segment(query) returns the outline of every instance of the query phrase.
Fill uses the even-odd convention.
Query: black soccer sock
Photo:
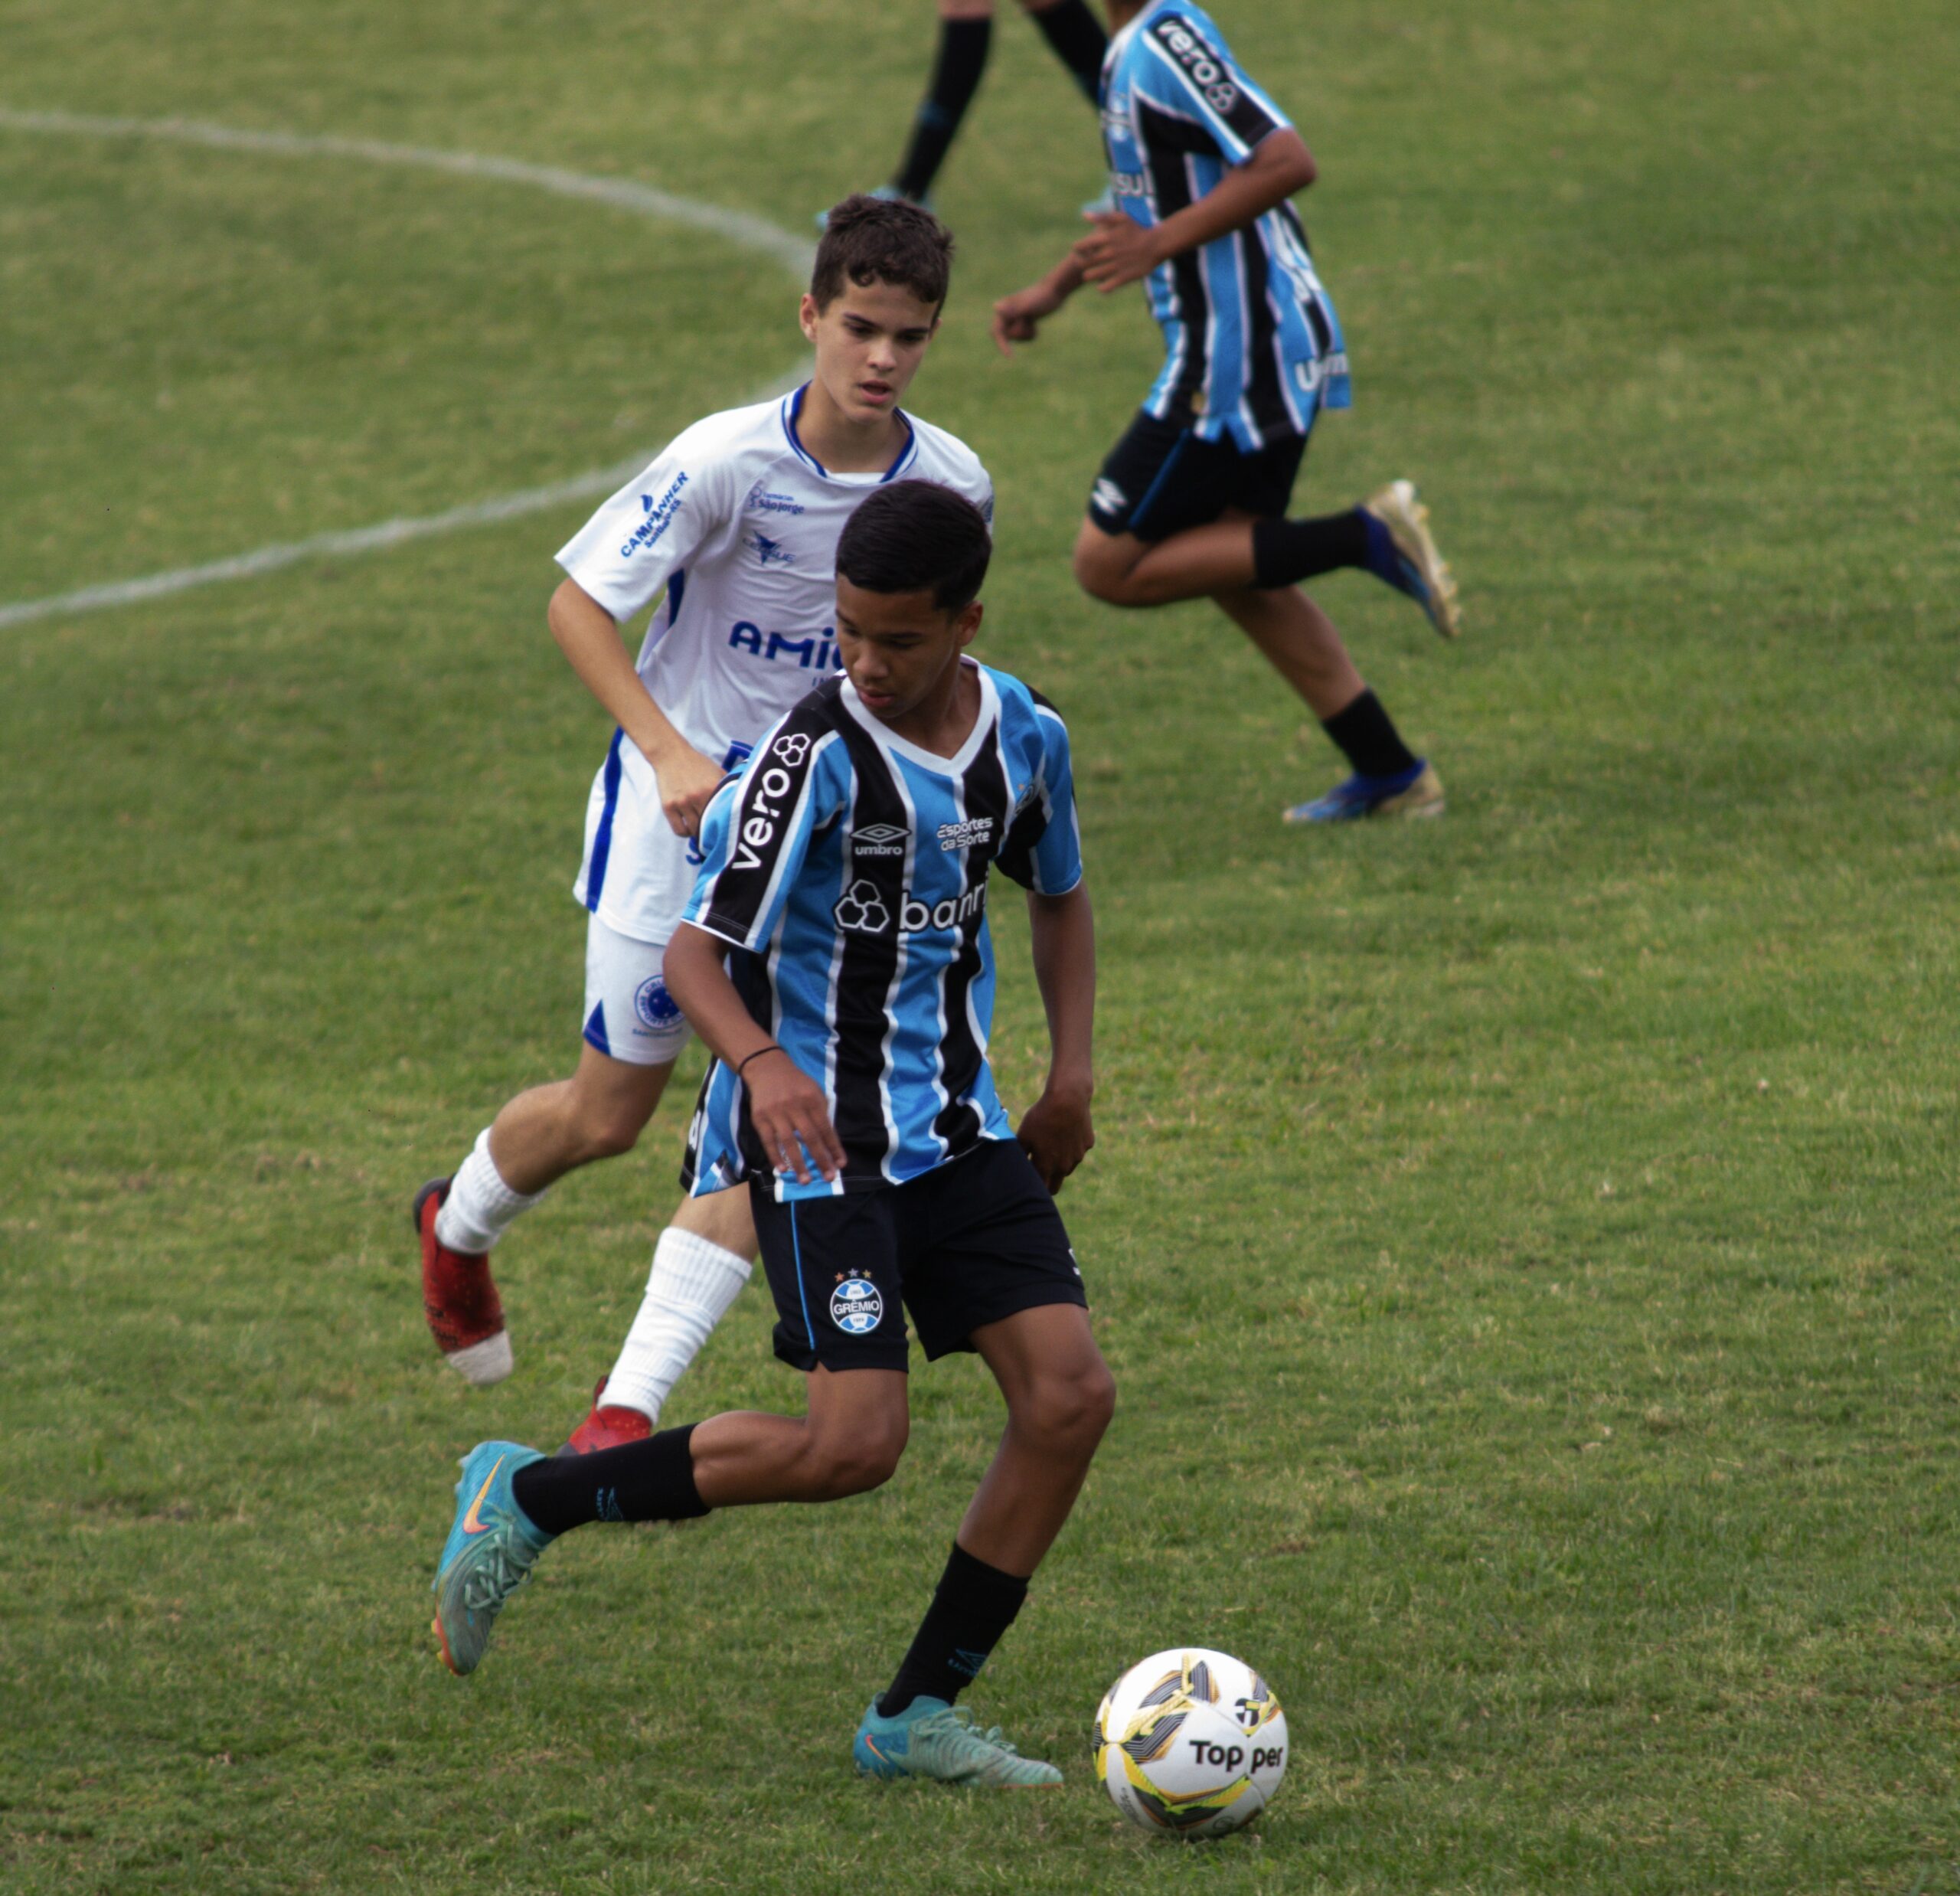
[[[1093,106],[1098,103],[1101,70],[1108,46],[1108,34],[1083,0],[1058,0],[1058,3],[1034,11],[1031,16],[1057,56],[1069,70]]]
[[[906,198],[920,200],[926,195],[980,83],[988,57],[992,24],[990,18],[941,21],[939,51],[928,94],[920,106],[906,156],[893,182]]]
[[[690,1448],[692,1425],[662,1430],[643,1440],[588,1454],[550,1457],[527,1465],[512,1476],[512,1492],[520,1508],[537,1527],[553,1535],[593,1522],[639,1522],[695,1518],[710,1512],[695,1486]]]
[[[891,1685],[877,1701],[880,1715],[890,1718],[903,1711],[919,1696],[931,1696],[952,1703],[975,1675],[1016,1617],[1027,1592],[1027,1583],[972,1556],[956,1542],[929,1609]]]
[[[1364,688],[1361,695],[1333,717],[1323,721],[1323,729],[1348,758],[1356,773],[1366,776],[1390,776],[1414,769],[1419,760],[1407,748],[1390,717],[1371,688]]]
[[[1269,590],[1292,584],[1324,573],[1346,567],[1369,567],[1371,559],[1367,515],[1358,507],[1339,515],[1306,519],[1272,519],[1255,521],[1252,531],[1256,587]]]

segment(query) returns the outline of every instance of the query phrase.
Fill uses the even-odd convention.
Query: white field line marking
[[[687,225],[768,257],[806,279],[814,245],[758,217],[668,193],[651,186],[475,153],[449,152],[367,140],[250,130],[178,119],[157,120],[17,111],[0,107],[0,129],[106,137],[153,137],[211,148],[292,155],[338,157],[524,185],[561,196],[603,203],[652,219]],[[311,558],[363,554],[436,535],[503,521],[612,492],[662,450],[658,446],[610,467],[562,481],[453,508],[433,516],[398,519],[283,544],[198,566],[0,606],[0,629],[50,616],[134,603],[220,581],[257,577]],[[781,394],[803,379],[808,366],[799,364],[748,398],[757,401]]]

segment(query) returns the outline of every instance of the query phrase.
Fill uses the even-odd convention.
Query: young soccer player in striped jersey
[[[510,1373],[513,1355],[488,1256],[512,1221],[568,1171],[631,1149],[657,1105],[690,1031],[665,981],[662,957],[693,884],[699,816],[721,780],[766,727],[836,665],[832,556],[841,525],[865,495],[904,476],[943,482],[991,512],[991,484],[975,455],[956,437],[907,416],[899,405],[935,332],[949,283],[952,239],[923,209],[856,196],[840,204],[819,247],[799,319],[817,358],[812,381],[786,399],[714,415],[690,428],[604,505],[557,556],[567,575],[550,602],[550,627],[576,672],[617,724],[588,801],[584,858],[573,892],[588,913],[583,1048],[571,1077],[524,1092],[505,1105],[451,1178],[431,1181],[414,1201],[427,1320],[445,1358],[472,1383],[491,1383]],[[691,1198],[659,1236],[642,1304],[603,1393],[572,1438],[578,1450],[648,1433],[663,1398],[743,1286],[755,1246],[745,1193]],[[634,663],[617,630],[665,589]]]
[[[980,512],[946,488],[907,481],[876,492],[851,516],[837,551],[837,629],[847,675],[818,688],[762,738],[742,777],[711,803],[702,830],[705,862],[667,958],[670,987],[716,1057],[690,1140],[694,1188],[745,1179],[776,1310],[776,1353],[807,1376],[805,1414],[727,1414],[582,1458],[547,1458],[512,1441],[482,1443],[465,1459],[452,1528],[438,1565],[435,1631],[453,1671],[475,1669],[502,1605],[554,1537],[594,1522],[684,1519],[729,1505],[837,1500],[878,1486],[893,1473],[907,1437],[906,1311],[929,1357],[977,1351],[1006,1398],[1006,1431],[963,1519],[929,1610],[893,1679],[861,1720],[853,1755],[865,1773],[1007,1786],[1057,1783],[1055,1767],[1024,1758],[955,1704],[1018,1613],[1031,1577],[1071,1509],[1113,1407],[1113,1384],[1090,1333],[1083,1282],[1052,1196],[1091,1146],[1093,924],[1082,874],[1066,728],[1057,712],[1017,680],[967,659],[991,544]],[[1048,1018],[1052,1061],[1042,1095],[1011,1129],[986,1064],[995,974],[985,911],[994,867],[1027,888],[1034,969]]]
[[[1289,500],[1316,415],[1351,403],[1347,360],[1339,325],[1289,198],[1318,175],[1314,159],[1289,120],[1234,60],[1214,23],[1187,0],[1108,0],[1113,37],[1102,74],[1102,125],[1117,211],[1093,217],[1095,229],[1041,282],[996,304],[993,332],[1004,352],[1024,342],[1086,281],[1107,292],[1142,279],[1166,343],[1167,360],[1140,413],[1102,465],[1073,554],[1077,580],[1096,598],[1132,608],[1208,596],[1234,619],[1318,718],[1354,773],[1326,796],[1286,810],[1289,822],[1441,813],[1444,794],[1436,770],[1410,750],[1325,614],[1298,583],[1343,567],[1363,569],[1415,599],[1442,636],[1457,635],[1456,591],[1410,482],[1396,480],[1346,512],[1315,518],[1287,518]]]

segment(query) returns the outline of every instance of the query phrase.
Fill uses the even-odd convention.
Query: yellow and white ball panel
[[[1129,1820],[1148,1830],[1188,1837],[1219,1836],[1238,1828],[1263,1809],[1283,1778],[1287,1744],[1285,1720],[1276,1696],[1260,1675],[1232,1656],[1210,1649],[1187,1647],[1155,1654],[1128,1671],[1105,1696],[1096,1719],[1096,1767],[1113,1800]]]

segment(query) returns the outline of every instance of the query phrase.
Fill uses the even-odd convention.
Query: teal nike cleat
[[[1455,639],[1461,632],[1456,583],[1436,546],[1428,525],[1428,509],[1419,502],[1413,484],[1404,479],[1392,482],[1361,502],[1361,509],[1386,529],[1393,556],[1376,570],[1386,581],[1415,600],[1422,607],[1438,635]]]
[[[461,1463],[462,1476],[456,1486],[457,1512],[431,1588],[438,1596],[433,1626],[446,1665],[459,1676],[472,1672],[482,1659],[497,1615],[510,1595],[527,1580],[538,1555],[554,1537],[536,1528],[519,1509],[512,1491],[512,1476],[519,1469],[544,1458],[539,1452],[513,1442],[494,1440],[479,1443]]]
[[[1050,1764],[1019,1757],[1014,1744],[1001,1737],[998,1727],[982,1731],[971,1710],[921,1695],[904,1712],[887,1718],[879,1713],[875,1699],[867,1709],[854,1741],[853,1754],[859,1773],[886,1780],[920,1778],[985,1787],[1034,1787],[1060,1784],[1063,1773]]]

